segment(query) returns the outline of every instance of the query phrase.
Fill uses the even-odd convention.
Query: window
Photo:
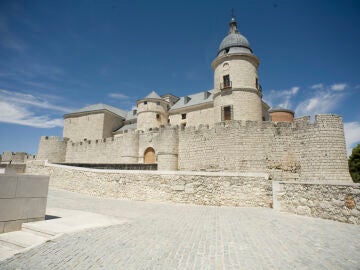
[[[259,89],[258,77],[257,79],[256,77],[256,89]]]
[[[182,114],[181,115],[181,119],[186,119],[186,113]]]
[[[181,126],[181,130],[184,130],[186,126],[186,123],[182,123]]]
[[[233,118],[232,114],[233,114],[232,106],[225,106],[223,107],[222,108],[222,121],[226,121],[234,119]]]
[[[159,107],[160,103],[158,100],[156,103]]]
[[[223,78],[223,83],[222,83],[220,88],[222,89],[227,88],[231,88],[231,86],[230,75],[224,75]]]
[[[170,123],[170,119],[169,118],[167,122],[168,122],[169,125]]]
[[[156,119],[160,119],[160,114],[156,114]]]
[[[147,101],[144,101],[144,105],[148,104],[147,103]]]

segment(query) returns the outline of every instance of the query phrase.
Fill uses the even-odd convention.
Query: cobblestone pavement
[[[130,219],[128,223],[105,228],[89,230],[70,235],[65,235],[36,248],[7,260],[0,264],[0,269],[147,269],[319,269],[360,269],[360,226],[275,212],[271,209],[197,206],[165,203],[136,202],[110,199],[98,199],[83,195],[57,190],[50,190],[48,206],[90,211]]]

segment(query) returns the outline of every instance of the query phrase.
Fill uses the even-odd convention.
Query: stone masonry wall
[[[270,173],[272,178],[278,180],[289,180],[310,181],[314,180],[333,181],[351,181],[348,169],[344,134],[341,117],[334,115],[317,115],[314,123],[310,123],[309,117],[295,119],[293,123],[254,122],[228,121],[215,124],[214,128],[201,127],[197,128],[188,127],[179,133],[179,170],[233,171],[238,171],[242,172],[253,171]]]
[[[38,152],[36,156],[36,159],[41,159],[39,160],[45,159],[55,163],[56,162],[64,162],[65,160],[66,146],[66,141],[61,140],[59,137],[55,136],[42,136],[39,143]]]
[[[284,212],[294,213],[296,214],[335,220],[348,223],[360,224],[360,184],[326,183],[309,183],[287,182],[279,182],[273,181],[273,205],[274,209]]]
[[[73,142],[69,141],[67,144],[65,162],[72,163],[138,163],[138,141],[139,141],[137,132],[132,131],[125,133],[119,135],[114,138],[110,137],[105,139],[89,140],[81,142]]]
[[[136,200],[161,201],[167,201],[207,205],[250,206],[263,207],[271,207],[272,200],[271,183],[265,174],[212,173],[208,172],[170,172],[148,171],[130,171],[102,170],[79,168],[60,165],[48,164],[41,161],[32,161],[27,164],[26,172],[31,174],[50,175],[50,187],[59,188],[102,197],[124,198]]]

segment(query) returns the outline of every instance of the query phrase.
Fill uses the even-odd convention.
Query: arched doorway
[[[155,150],[151,147],[150,147],[146,149],[144,153],[144,162],[145,164],[149,164],[156,163],[156,161]]]

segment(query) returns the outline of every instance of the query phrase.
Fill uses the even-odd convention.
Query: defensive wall
[[[317,115],[314,122],[310,122],[310,117],[296,118],[293,123],[284,123],[244,121],[229,121],[217,123],[212,127],[205,126],[180,128],[176,126],[171,126],[145,131],[130,131],[102,140],[88,140],[80,142],[62,141],[58,138],[50,137],[42,137],[40,141],[38,159],[47,159],[52,162],[87,163],[142,163],[145,151],[149,146],[155,150],[159,170],[204,171],[255,172],[269,173],[271,178],[277,180],[316,181],[346,181],[351,182],[347,160],[342,118],[336,115]]]
[[[125,198],[134,200],[157,201],[165,201],[206,205],[258,207],[273,207],[274,210],[309,216],[329,219],[356,224],[360,224],[360,184],[337,182],[287,182],[272,181],[267,174],[261,173],[206,172],[180,171],[130,171],[90,169],[51,164],[45,161],[32,161],[27,163],[26,172],[31,174],[50,175],[50,187],[58,188],[101,197]]]
[[[0,161],[1,163],[10,164],[8,163],[15,164],[19,164],[26,163],[26,161],[35,159],[35,155],[31,155],[25,152],[16,152],[4,151],[0,157]]]

